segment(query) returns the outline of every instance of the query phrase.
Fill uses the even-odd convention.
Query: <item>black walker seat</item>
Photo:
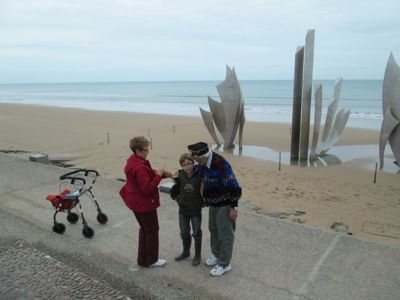
[[[94,185],[99,174],[98,171],[86,169],[79,169],[66,173],[59,178],[62,182],[60,188],[62,184],[67,182],[75,188],[72,192],[70,189],[65,189],[56,195],[48,195],[46,199],[50,201],[55,209],[55,212],[53,216],[54,225],[53,226],[53,231],[60,234],[64,233],[66,228],[63,223],[57,222],[56,215],[60,212],[67,212],[67,220],[72,224],[76,223],[79,219],[79,215],[81,217],[83,226],[82,233],[85,237],[90,238],[94,237],[94,230],[87,224],[80,201],[80,197],[83,195],[88,195],[96,207],[98,213],[97,216],[97,221],[101,224],[106,224],[108,220],[107,215],[103,213],[92,191]],[[76,208],[79,214],[70,211],[74,208]],[[87,179],[90,179],[89,184]]]

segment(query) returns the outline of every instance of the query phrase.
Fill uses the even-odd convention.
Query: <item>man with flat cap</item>
[[[236,208],[242,192],[231,166],[221,155],[211,151],[206,143],[199,142],[188,146],[188,150],[199,165],[199,171],[203,178],[204,189],[203,194],[206,203],[209,207],[209,222],[210,240],[212,256],[205,261],[206,266],[213,266],[210,272],[210,276],[221,276],[232,269],[231,262],[236,224],[237,212]]]

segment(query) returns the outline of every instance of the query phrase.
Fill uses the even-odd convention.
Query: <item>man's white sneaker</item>
[[[158,259],[156,262],[149,266],[150,267],[162,267],[166,265],[166,260],[164,259]]]
[[[218,260],[213,254],[212,256],[205,260],[205,265],[209,266],[213,266],[217,265],[218,261]]]
[[[228,266],[224,267],[217,265],[213,268],[211,270],[209,273],[210,275],[215,277],[220,276],[221,276],[225,273],[230,271],[232,268],[230,264]]]

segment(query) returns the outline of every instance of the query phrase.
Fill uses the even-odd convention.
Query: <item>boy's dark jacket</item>
[[[221,156],[213,151],[210,169],[204,166],[196,165],[195,170],[199,172],[203,180],[204,186],[203,196],[206,204],[208,206],[218,207],[228,205],[232,207],[238,207],[238,200],[241,198],[242,190],[237,181],[230,164]],[[179,183],[171,187],[171,196],[174,200],[179,193]]]
[[[172,187],[170,191],[170,195],[172,199],[176,200],[180,208],[185,209],[201,209],[204,205],[204,200],[201,194],[200,189],[202,179],[201,178],[197,168],[196,168],[190,178],[183,170],[179,171],[178,177],[174,179],[175,183]]]

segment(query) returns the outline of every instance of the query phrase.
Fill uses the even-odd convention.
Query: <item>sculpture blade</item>
[[[303,86],[302,90],[303,94],[302,97],[301,120],[300,145],[299,156],[300,159],[308,159],[309,137],[310,119],[312,88],[313,61],[314,55],[314,40],[315,30],[308,30],[306,36],[304,52]]]
[[[200,107],[201,114],[205,125],[214,141],[219,147],[220,145],[220,143],[216,134],[213,122],[212,113],[205,110]]]
[[[242,140],[243,136],[243,130],[245,122],[244,105],[244,100],[241,105],[240,123],[239,128],[239,148],[240,152],[242,150],[243,142]]]
[[[391,52],[388,60],[385,72],[383,85],[382,100],[383,118],[381,130],[379,148],[380,168],[383,169],[383,159],[384,151],[387,141],[389,141],[390,146],[398,164],[400,167],[400,128],[397,123],[400,119],[400,69]]]
[[[336,114],[340,95],[342,84],[342,78],[338,78],[335,84],[333,96],[331,97],[327,112],[323,133],[321,137],[321,141],[322,143],[326,143],[331,131],[333,123],[335,119]]]
[[[390,145],[397,164],[400,168],[400,125],[398,125],[392,132],[392,133],[389,137],[389,145]]]
[[[294,86],[293,87],[293,98],[292,119],[291,142],[291,160],[298,159],[299,155],[300,129],[301,131],[301,107],[303,74],[304,47],[301,46],[297,48],[295,56]]]
[[[225,116],[223,107],[221,103],[217,101],[210,97],[208,97],[209,106],[211,111],[214,122],[218,130],[221,134],[225,141],[226,134],[225,117]]]
[[[241,97],[241,93],[240,89],[234,68],[230,69],[227,65],[226,67],[226,76],[225,80],[220,83],[216,86],[221,100],[221,103],[233,103],[237,104],[242,100]]]
[[[385,114],[389,106],[392,113],[395,118],[400,119],[400,69],[394,58],[392,54],[390,54],[387,64],[384,77],[382,99],[383,97],[383,108],[382,113]]]
[[[315,103],[314,122],[313,135],[311,149],[310,153],[310,157],[311,159],[315,159],[317,158],[317,154],[316,154],[319,136],[321,119],[322,107],[322,86],[323,85],[319,84],[315,86]]]
[[[382,169],[384,165],[384,153],[386,145],[390,137],[392,137],[392,134],[396,128],[397,126],[399,132],[400,127],[399,126],[400,122],[391,112],[390,107],[388,107],[384,115],[384,116],[381,129],[379,147],[379,151],[380,169]],[[396,153],[393,151],[394,156],[395,154],[396,160],[399,164],[400,162],[400,153]],[[393,139],[393,144],[397,144],[398,140],[394,141]],[[400,148],[400,145],[397,145],[398,148]]]
[[[324,155],[329,149],[331,147],[338,141],[345,127],[349,117],[350,113],[350,109],[348,109],[342,108],[338,113],[335,119],[335,121],[333,127],[329,136],[326,142],[327,143],[322,144],[321,147],[320,155]]]
[[[219,93],[225,116],[225,132],[226,134],[225,139],[224,148],[229,148],[233,147],[233,141],[236,135],[238,127],[238,115],[240,111],[240,106],[243,101],[240,86],[236,76],[234,68],[230,69],[227,65],[226,68],[226,77],[224,81],[217,85],[218,94]]]

